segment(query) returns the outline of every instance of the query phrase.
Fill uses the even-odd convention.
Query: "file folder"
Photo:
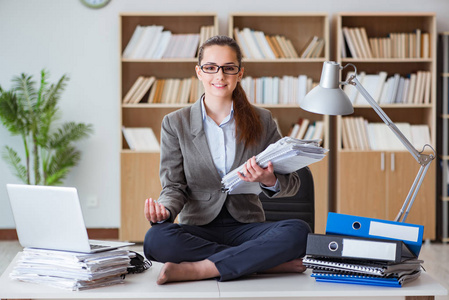
[[[315,257],[323,257],[372,261],[376,261],[394,263],[399,263],[409,259],[416,258],[415,256],[402,241],[381,239],[366,238],[345,236],[314,234],[309,234],[307,239],[306,254]]]
[[[343,235],[361,237],[386,239],[403,241],[414,254],[418,258],[422,243],[424,227],[425,226],[406,223],[356,216],[329,212],[326,227],[326,234],[337,235]]]

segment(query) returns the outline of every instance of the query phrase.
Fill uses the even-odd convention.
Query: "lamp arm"
[[[386,114],[377,103],[366,90],[357,79],[355,76],[349,84],[353,84],[379,116],[384,122],[394,133],[398,138],[415,159],[419,163],[421,163],[419,159],[421,154],[417,151],[411,143],[403,134]]]
[[[406,219],[416,197],[417,193],[420,188],[424,178],[432,160],[435,158],[435,150],[433,155],[427,155],[417,151],[407,138],[403,134],[395,124],[391,120],[356,78],[356,76],[351,76],[346,84],[354,85],[388,127],[390,128],[409,152],[421,166],[409,192],[395,220],[398,221],[405,222]],[[404,214],[405,207],[407,207],[407,209]]]

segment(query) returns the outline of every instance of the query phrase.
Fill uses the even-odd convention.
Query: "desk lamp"
[[[345,115],[352,114],[354,110],[351,102],[345,92],[340,89],[339,85],[352,85],[356,88],[385,123],[394,133],[410,153],[421,166],[409,192],[397,216],[394,221],[399,222],[405,222],[406,219],[431,162],[435,157],[435,151],[430,145],[425,144],[421,152],[417,151],[410,142],[386,114],[377,103],[360,83],[356,78],[357,71],[356,67],[350,63],[343,67],[338,63],[331,61],[324,62],[319,86],[316,87],[307,94],[299,104],[301,108],[314,113],[332,115]],[[351,65],[354,69],[354,74],[349,77],[346,82],[339,82],[339,71]],[[425,146],[430,147],[434,154],[430,155],[423,154]]]

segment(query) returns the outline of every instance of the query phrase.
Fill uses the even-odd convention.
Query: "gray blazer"
[[[171,221],[173,221],[179,213],[178,223],[194,225],[204,225],[212,221],[219,213],[224,205],[236,220],[243,223],[262,222],[266,219],[258,195],[250,194],[229,195],[221,190],[221,179],[215,167],[208,145],[202,122],[201,101],[200,99],[191,106],[180,109],[165,116],[162,122],[161,133],[161,146],[160,179],[163,188],[158,201],[171,211]],[[260,153],[270,144],[275,142],[281,138],[270,111],[256,107],[264,128],[260,143],[252,147],[244,147],[242,143],[237,143],[234,163],[231,170],[241,165],[250,158]],[[293,196],[297,191],[300,184],[298,174],[295,172],[287,175],[275,174],[280,184],[280,190],[277,194],[265,189],[261,189],[269,197]]]

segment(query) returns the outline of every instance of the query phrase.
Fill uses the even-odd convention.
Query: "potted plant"
[[[86,137],[93,132],[92,125],[83,123],[67,122],[57,126],[54,122],[60,118],[60,114],[57,104],[69,78],[64,74],[54,85],[48,82],[49,73],[42,69],[39,88],[36,90],[36,83],[31,76],[23,73],[19,76],[14,77],[12,88],[6,92],[0,85],[0,121],[8,129],[12,135],[17,135],[22,138],[25,164],[18,152],[9,146],[5,146],[2,152],[2,156],[14,171],[16,176],[26,184],[45,185],[56,185],[60,184],[72,168],[80,161],[81,153],[74,147],[74,142]]]

